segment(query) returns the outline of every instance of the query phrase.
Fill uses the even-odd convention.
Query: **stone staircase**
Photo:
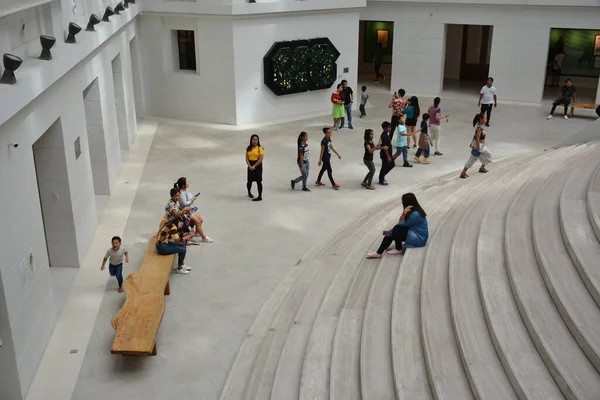
[[[307,255],[279,285],[262,308],[241,347],[223,389],[220,400],[288,400],[499,399],[600,399],[600,144],[592,143],[556,149],[528,157],[504,160],[494,164],[487,175],[474,173],[468,180],[459,180],[457,171],[406,191],[414,191],[429,216],[430,239],[426,249],[409,249],[403,257],[385,256],[380,260],[365,259],[366,252],[379,244],[382,230],[392,226],[401,211],[400,198],[386,199],[335,233]]]

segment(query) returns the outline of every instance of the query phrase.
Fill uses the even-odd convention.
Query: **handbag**
[[[471,151],[472,156],[477,157],[478,157],[482,154],[474,147],[473,148],[472,146]]]

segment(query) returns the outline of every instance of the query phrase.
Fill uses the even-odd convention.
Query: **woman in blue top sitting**
[[[367,258],[381,258],[384,251],[395,241],[395,249],[387,250],[388,255],[404,254],[406,248],[417,248],[424,247],[428,239],[428,228],[427,215],[418,202],[414,193],[407,193],[402,196],[402,202],[404,210],[397,223],[394,227],[392,231],[384,231],[384,238],[379,249],[375,252],[368,252]]]

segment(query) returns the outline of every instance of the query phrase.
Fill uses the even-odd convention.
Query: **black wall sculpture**
[[[315,38],[317,39],[276,42],[263,58],[264,70],[264,83],[272,92],[278,96],[309,91],[327,89],[331,87],[337,78],[337,65],[336,61],[341,55],[328,38]]]

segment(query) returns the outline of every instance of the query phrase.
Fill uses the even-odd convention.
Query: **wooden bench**
[[[111,351],[112,354],[131,355],[156,355],[156,339],[165,309],[164,295],[170,295],[169,278],[171,273],[175,255],[159,255],[155,249],[156,240],[154,236],[148,245],[143,263],[139,270],[129,275],[123,285],[126,296],[126,299],[120,311],[112,318],[111,323],[116,332]]]
[[[569,117],[572,118],[574,115],[574,110],[575,108],[579,108],[595,110],[598,106],[598,105],[592,103],[588,103],[572,102],[574,103],[570,103],[569,107],[570,107]]]

